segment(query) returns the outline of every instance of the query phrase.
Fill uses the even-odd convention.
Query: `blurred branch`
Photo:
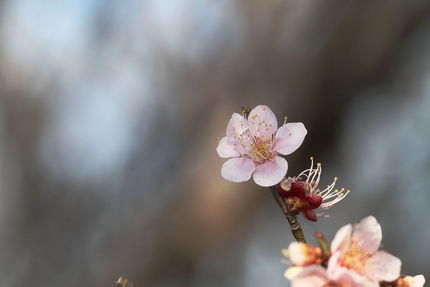
[[[119,277],[117,281],[116,282],[116,287],[137,287],[137,286],[130,282],[129,281],[128,279],[123,277]]]

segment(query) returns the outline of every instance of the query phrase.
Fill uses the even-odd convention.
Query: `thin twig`
[[[116,282],[116,286],[119,287],[137,287],[132,283],[128,280],[129,279],[123,277],[119,277],[117,281]]]
[[[297,241],[306,243],[305,237],[303,232],[298,221],[297,220],[295,211],[292,210],[292,208],[288,202],[288,200],[281,196],[274,185],[270,189],[275,200],[277,202],[289,223],[291,230],[292,233],[296,240]]]
[[[322,233],[318,232],[315,232],[314,235],[318,244],[320,247],[325,257],[329,256],[330,252],[330,250],[327,242]]]

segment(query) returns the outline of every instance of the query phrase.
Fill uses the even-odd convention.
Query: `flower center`
[[[349,269],[353,269],[359,273],[365,275],[364,271],[367,260],[368,261],[372,254],[370,252],[366,252],[361,249],[356,243],[352,242],[348,249],[342,252],[342,253],[340,257],[340,264],[345,267]]]
[[[271,137],[267,136],[266,139],[263,135],[259,136],[253,136],[248,128],[243,133],[238,136],[234,136],[234,142],[235,150],[239,152],[240,155],[256,162],[261,163],[267,160],[273,160],[277,154],[273,149],[274,136]]]
[[[265,140],[261,138],[257,137],[254,136],[251,140],[250,145],[250,147],[248,151],[248,156],[253,160],[257,162],[262,162],[266,160],[272,160],[276,155],[272,148],[272,141],[271,139]]]

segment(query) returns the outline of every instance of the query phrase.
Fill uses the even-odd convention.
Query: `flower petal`
[[[264,163],[257,165],[254,173],[253,178],[256,184],[266,187],[275,185],[281,181],[285,175],[288,169],[288,164],[286,160],[282,157],[276,156],[273,161],[265,161]]]
[[[244,133],[248,130],[248,123],[246,119],[241,115],[237,113],[233,113],[233,114],[227,126],[226,130],[226,134],[228,138],[232,141],[234,140],[234,137]]]
[[[296,150],[302,143],[307,133],[307,131],[303,124],[299,122],[297,123],[288,123],[279,128],[276,134],[274,150],[284,155],[290,154]]]
[[[287,269],[284,276],[288,276],[288,279],[292,280],[291,287],[321,287],[328,283],[329,281],[326,274],[325,269],[318,265],[310,265],[310,266],[302,268],[298,270],[293,270],[293,273],[288,270],[292,268]]]
[[[233,182],[241,182],[249,180],[251,176],[255,169],[255,165],[252,160],[241,157],[233,158],[226,161],[223,165],[221,171],[222,176],[226,179]]]
[[[292,264],[295,265],[301,266],[305,265],[307,257],[306,254],[306,244],[301,242],[291,242],[288,248],[288,257]]]
[[[288,248],[288,257],[292,264],[298,266],[303,266],[318,263],[319,260],[323,258],[322,252],[320,248],[301,242],[292,242]]]
[[[314,210],[310,209],[305,209],[301,210],[301,211],[304,217],[310,221],[315,222],[317,221],[317,216]]]
[[[291,280],[295,278],[304,268],[300,266],[292,266],[294,267],[289,267],[284,273],[284,277],[289,280]]]
[[[403,279],[409,283],[409,287],[423,287],[425,282],[425,279],[423,275],[418,275],[413,277],[411,276],[407,276]]]
[[[229,137],[223,137],[220,141],[216,149],[219,156],[223,158],[238,157],[240,156],[238,152],[235,149],[235,147],[232,141],[227,138]]]
[[[366,263],[365,270],[368,277],[373,278],[377,281],[385,281],[390,282],[396,280],[400,275],[401,262],[399,258],[391,255],[384,251],[377,251]]]
[[[251,111],[248,117],[248,121],[251,132],[253,136],[255,136],[266,139],[272,139],[272,135],[275,134],[278,126],[276,117],[269,107],[262,105],[258,105]]]
[[[360,248],[362,250],[365,252],[373,253],[379,248],[382,238],[382,232],[381,227],[377,221],[374,216],[369,216],[363,219],[362,219],[360,223],[355,227],[353,232],[352,239]]]
[[[341,251],[337,251],[331,256],[328,263],[327,271],[328,279],[344,283],[346,286],[361,287],[379,287],[379,283],[373,280],[369,280],[367,277],[363,276],[351,269],[346,268],[338,264],[339,258],[341,254]]]
[[[352,230],[352,226],[351,224],[347,224],[341,228],[337,231],[335,236],[331,243],[331,251],[334,252],[346,245],[348,244],[351,238]]]

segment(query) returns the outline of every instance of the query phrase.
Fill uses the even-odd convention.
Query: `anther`
[[[288,250],[286,249],[282,249],[281,251],[282,255],[287,256],[288,256]]]

